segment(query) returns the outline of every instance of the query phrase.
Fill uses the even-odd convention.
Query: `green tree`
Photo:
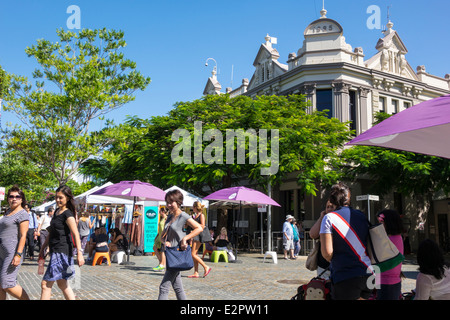
[[[26,77],[7,74],[7,91],[4,98],[5,110],[13,111],[26,127],[16,126],[9,130],[5,136],[7,147],[19,151],[28,159],[52,173],[60,185],[66,184],[77,171],[80,165],[89,158],[96,155],[108,145],[112,138],[107,129],[97,132],[90,132],[91,120],[101,117],[135,99],[134,94],[136,90],[144,90],[150,82],[150,78],[144,76],[136,70],[136,63],[124,57],[123,49],[126,45],[123,32],[103,29],[99,30],[84,29],[77,33],[57,29],[59,41],[53,43],[44,39],[38,40],[36,44],[24,50],[28,56],[36,59],[39,66],[33,73],[34,85],[30,84]]]
[[[45,197],[46,190],[50,189],[54,189],[57,182],[53,175],[52,175],[46,170],[37,166],[25,158],[18,152],[14,150],[2,150],[0,153],[0,186],[5,187],[6,191],[12,186],[17,184],[22,189],[26,195],[28,202],[41,204]],[[7,204],[6,198],[3,204]]]

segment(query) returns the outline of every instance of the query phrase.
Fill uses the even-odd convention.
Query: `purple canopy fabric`
[[[268,196],[259,191],[241,186],[237,187],[233,187],[219,190],[207,196],[202,199],[209,200],[216,200],[229,202],[240,203],[244,205],[249,204],[254,204],[271,205],[281,207],[278,203]]]
[[[113,196],[118,198],[131,199],[135,198],[142,201],[142,200],[165,201],[165,191],[148,183],[142,182],[138,180],[132,181],[123,181],[106,187],[92,193],[92,194],[97,195]]]
[[[426,101],[411,107],[383,121],[360,135],[346,145],[361,145],[382,147],[401,150],[446,158],[450,159],[450,94],[430,100]]]

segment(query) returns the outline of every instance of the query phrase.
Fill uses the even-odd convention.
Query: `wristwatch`
[[[20,252],[16,252],[16,254],[14,255],[21,257],[22,257],[22,253]]]

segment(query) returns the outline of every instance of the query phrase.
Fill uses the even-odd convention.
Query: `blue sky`
[[[253,61],[266,34],[279,38],[276,47],[280,54],[279,62],[286,63],[289,53],[296,52],[303,45],[303,32],[309,23],[319,18],[323,0],[281,0],[277,1],[257,0],[206,1],[200,0],[126,0],[19,0],[9,1],[1,0],[0,5],[0,65],[9,72],[30,77],[36,66],[34,59],[26,56],[24,50],[41,38],[57,41],[56,28],[68,29],[66,23],[71,14],[65,13],[70,5],[78,5],[81,10],[81,28],[95,29],[104,27],[124,31],[128,46],[125,51],[126,57],[137,62],[138,69],[153,80],[146,91],[137,93],[135,101],[106,116],[119,124],[128,115],[136,115],[142,118],[166,114],[177,101],[191,101],[201,97],[214,63],[205,68],[205,60],[211,57],[217,61],[219,72],[218,79],[224,90],[231,85],[231,76],[233,67],[233,88],[239,87],[243,78],[250,79],[254,71]],[[441,77],[450,72],[450,27],[448,23],[450,1],[386,0],[326,0],[327,17],[335,20],[342,25],[347,42],[353,47],[363,47],[366,60],[376,53],[375,46],[381,35],[381,30],[370,30],[366,23],[370,15],[366,11],[370,5],[380,6],[382,24],[386,25],[387,7],[391,5],[390,13],[394,28],[398,32],[409,52],[406,57],[413,69],[420,65],[426,65],[427,72]],[[2,124],[8,121],[16,122],[13,113],[2,112]]]

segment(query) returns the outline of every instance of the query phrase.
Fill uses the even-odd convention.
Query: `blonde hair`
[[[198,210],[201,211],[202,211],[205,206],[206,205],[201,204],[201,202],[199,201],[195,201],[193,204],[193,208]]]

